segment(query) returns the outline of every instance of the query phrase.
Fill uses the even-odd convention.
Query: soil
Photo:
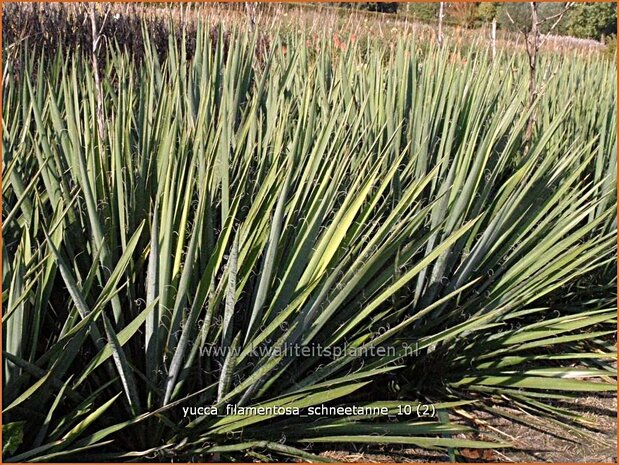
[[[474,412],[474,417],[482,422],[476,424],[481,433],[475,437],[462,435],[459,437],[471,439],[488,439],[499,436],[513,444],[513,449],[480,450],[466,449],[460,451],[463,457],[458,460],[480,463],[489,462],[521,463],[526,462],[552,462],[617,463],[617,399],[615,394],[607,396],[587,396],[577,400],[578,410],[586,419],[591,421],[592,428],[585,437],[559,426],[543,429],[531,427],[532,419],[528,414],[514,409],[511,413],[517,415],[522,423],[492,416],[485,412]],[[400,448],[391,446],[353,446],[353,450],[344,447],[322,452],[318,455],[348,463],[379,463],[450,462],[449,456],[445,453],[405,447]]]

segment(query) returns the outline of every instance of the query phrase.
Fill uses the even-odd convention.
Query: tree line
[[[490,23],[496,18],[497,28],[511,30],[523,30],[531,25],[531,12],[528,3],[483,2],[443,2],[444,14],[444,23],[465,28],[475,28]],[[613,2],[593,2],[589,3],[578,3],[572,6],[554,29],[553,33],[591,39],[600,40],[617,33],[617,18],[616,14],[617,4]],[[400,13],[422,22],[435,23],[439,15],[440,2],[414,3],[384,2],[340,2],[340,6],[367,10],[385,13]],[[543,17],[551,17],[558,14],[565,8],[566,2],[539,2],[539,14]],[[540,32],[545,33],[553,25],[549,23],[540,25]]]

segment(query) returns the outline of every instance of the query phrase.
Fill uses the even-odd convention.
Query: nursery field
[[[98,36],[87,21],[77,38],[93,35],[95,51],[75,41],[46,54],[34,36],[3,40],[2,105],[2,383],[3,461],[260,461],[341,461],[328,450],[363,451],[430,450],[447,460],[483,460],[486,452],[518,448],[518,423],[588,447],[617,447],[598,434],[604,424],[583,405],[616,398],[617,260],[617,89],[616,62],[604,54],[540,51],[538,67],[539,93],[530,107],[529,62],[525,52],[500,48],[495,58],[487,44],[442,44],[409,31],[384,39],[319,30],[270,28],[266,33],[249,21],[221,23],[209,16],[186,28],[176,22],[165,35],[151,22],[139,22],[139,47],[126,47],[118,36]],[[101,25],[102,16],[83,16]]]

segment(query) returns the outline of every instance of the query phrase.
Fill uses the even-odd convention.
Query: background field
[[[529,58],[518,33],[503,31],[493,57],[491,43],[477,31],[448,27],[443,45],[437,44],[435,27],[397,16],[313,7],[171,6],[4,4],[2,89],[3,431],[4,461],[207,461],[614,460],[616,445],[616,63],[606,44],[567,38],[548,39],[537,56],[538,88],[531,99]],[[383,406],[393,414],[403,405],[414,412],[394,419],[387,416],[305,418],[285,415],[183,416],[183,406]],[[346,353],[340,357],[253,353],[251,347],[316,346],[392,349],[396,355]],[[433,405],[433,416],[416,414],[418,405]]]

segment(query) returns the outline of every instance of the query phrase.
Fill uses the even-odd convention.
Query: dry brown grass
[[[169,35],[172,30],[180,40],[183,28],[187,33],[186,50],[189,57],[193,51],[191,37],[200,18],[211,29],[221,24],[223,29],[256,27],[266,38],[277,30],[292,33],[302,31],[309,37],[332,37],[344,43],[351,40],[366,40],[392,43],[396,37],[407,36],[414,37],[420,44],[437,39],[434,26],[410,21],[406,16],[337,8],[327,5],[310,7],[306,5],[273,3],[248,5],[241,3],[234,4],[210,3],[175,5],[171,7],[165,4],[150,5],[131,3],[97,3],[96,8],[96,22],[103,38],[101,50],[104,54],[105,47],[114,42],[127,49],[139,60],[144,52],[142,37],[142,19],[146,23],[153,44],[163,58],[166,53]],[[76,49],[91,50],[92,44],[88,5],[84,3],[12,3],[3,3],[3,40],[6,48],[17,42],[26,41],[52,55],[59,50]],[[489,30],[485,28],[471,30],[457,27],[446,27],[445,39],[448,44],[460,49],[490,47]],[[544,51],[586,54],[603,51],[605,47],[596,41],[562,37],[549,37],[544,46]],[[500,49],[524,51],[521,35],[499,30],[496,46]]]

